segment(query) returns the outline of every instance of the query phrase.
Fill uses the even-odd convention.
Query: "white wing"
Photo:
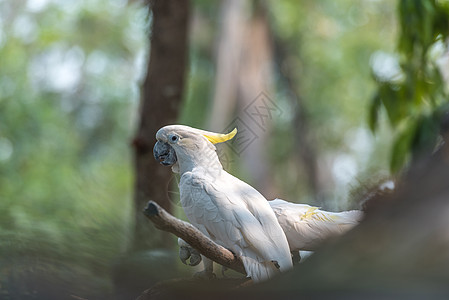
[[[276,199],[268,202],[275,213],[278,220],[287,237],[291,251],[307,250],[314,251],[323,242],[328,239],[343,234],[358,224],[363,216],[362,212],[357,210],[341,212],[337,213],[324,211],[314,207],[304,204],[297,204],[278,199]]]
[[[268,226],[270,219],[263,215],[263,210],[259,209],[255,214],[250,211],[242,196],[242,190],[236,189],[226,181],[227,177],[221,178],[215,178],[213,182],[199,172],[185,172],[181,178],[180,185],[181,203],[190,222],[215,241],[225,247],[229,249],[242,258],[247,274],[255,281],[267,279],[279,272],[272,261],[276,261],[281,266],[281,270],[291,267],[291,261],[287,241],[274,215],[271,216],[275,226]],[[278,235],[285,238],[285,248],[279,241]],[[272,211],[266,201],[264,203],[270,214]],[[275,227],[279,227],[278,232],[270,227]]]

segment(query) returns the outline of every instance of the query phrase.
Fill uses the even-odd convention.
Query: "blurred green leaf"
[[[395,173],[399,171],[406,162],[409,157],[409,149],[415,135],[416,129],[416,125],[415,121],[411,120],[398,135],[394,141],[393,145],[391,158],[390,165],[391,170]]]
[[[392,82],[378,82],[376,98],[378,94],[386,110],[388,118],[392,127],[396,132],[398,137],[395,141],[392,152],[391,163],[392,170],[397,171],[411,154],[423,153],[424,149],[433,149],[437,141],[438,131],[438,120],[434,113],[442,103],[447,103],[449,98],[447,93],[448,83],[443,80],[437,62],[438,57],[433,57],[428,53],[438,43],[448,52],[447,45],[438,41],[448,39],[449,25],[449,11],[447,5],[440,1],[431,0],[427,1],[407,0],[400,0],[398,8],[400,34],[398,38],[398,50],[401,55],[401,69],[405,79],[399,84]],[[410,130],[402,128],[406,119]],[[418,119],[413,122],[409,121],[412,115]],[[368,122],[371,127],[374,123],[370,117]],[[414,132],[412,141],[410,132]]]
[[[369,110],[369,117],[368,121],[370,129],[374,133],[377,127],[380,110],[382,103],[380,95],[377,92],[374,97],[372,99]]]
[[[417,129],[412,143],[412,147],[414,156],[418,157],[422,154],[433,150],[436,144],[439,135],[440,119],[433,114],[428,116],[422,116],[417,125]]]

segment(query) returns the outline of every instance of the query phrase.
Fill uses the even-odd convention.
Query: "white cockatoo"
[[[237,129],[228,134],[218,134],[181,125],[170,125],[162,128],[156,133],[157,142],[154,147],[154,157],[161,163],[165,165],[172,165],[173,172],[179,172],[181,176],[179,186],[181,203],[188,219],[195,226],[204,234],[219,244],[231,250],[242,260],[247,276],[256,282],[268,279],[281,271],[286,271],[292,267],[292,261],[286,236],[278,222],[274,212],[265,198],[254,188],[225,171],[220,162],[214,145],[231,139],[236,135]],[[205,268],[204,273],[212,274],[212,261],[203,257]]]

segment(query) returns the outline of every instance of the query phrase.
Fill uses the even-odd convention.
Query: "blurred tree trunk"
[[[220,37],[218,41],[216,65],[217,69],[214,94],[209,122],[209,129],[216,131],[232,130],[235,125],[240,131],[232,146],[244,165],[244,170],[249,176],[252,185],[266,196],[273,196],[275,192],[267,156],[262,145],[266,144],[271,125],[271,118],[264,117],[263,127],[247,109],[263,105],[257,98],[263,93],[272,93],[272,48],[269,34],[268,25],[263,6],[259,3],[252,4],[246,1],[231,0],[221,2],[221,22]],[[267,112],[262,110],[262,114]]]
[[[171,169],[160,166],[153,158],[152,149],[155,142],[155,135],[158,129],[167,124],[176,123],[183,94],[184,88],[188,46],[189,0],[156,0],[149,2],[152,10],[153,22],[151,32],[151,41],[150,56],[147,74],[142,88],[139,126],[133,142],[134,149],[135,183],[134,201],[135,207],[135,225],[132,250],[141,250],[151,248],[168,246],[168,238],[148,224],[148,220],[142,214],[145,205],[149,199],[157,202],[165,209],[170,211],[171,207],[168,196],[167,190],[172,174]]]
[[[247,2],[239,0],[230,0],[221,2],[220,14],[221,26],[219,36],[216,58],[216,72],[214,92],[211,111],[208,123],[208,130],[219,131],[224,130],[231,120],[234,113],[237,99],[237,85],[239,66],[241,55],[246,16],[247,12]]]
[[[170,250],[171,240],[169,235],[154,228],[143,214],[143,210],[148,200],[153,200],[170,212],[171,206],[167,191],[172,175],[171,169],[160,165],[154,160],[152,151],[155,141],[155,135],[158,129],[167,124],[176,123],[183,94],[187,59],[188,46],[189,0],[157,0],[149,2],[152,13],[152,26],[149,37],[151,41],[149,63],[146,77],[141,90],[140,117],[137,130],[133,142],[135,176],[134,199],[134,228],[126,255],[119,259],[115,265],[113,273],[116,299],[135,299],[146,287],[162,279],[173,278],[177,272],[176,267],[176,254]]]
[[[293,123],[294,143],[296,151],[294,155],[298,166],[302,167],[304,173],[308,182],[309,194],[314,197],[317,205],[323,205],[320,195],[329,188],[324,183],[332,180],[321,179],[318,161],[318,155],[315,148],[316,142],[309,125],[309,120],[306,106],[300,91],[300,80],[295,74],[292,64],[288,63],[290,59],[290,55],[288,52],[286,43],[272,32],[272,36],[275,46],[275,59],[280,73],[284,80],[293,112]],[[299,56],[296,52],[295,56]]]
[[[273,94],[273,46],[270,34],[270,26],[268,22],[267,15],[266,6],[259,2],[255,2],[253,15],[247,23],[246,32],[240,66],[238,85],[239,104],[238,109],[238,115],[247,126],[256,133],[257,137],[241,154],[241,158],[246,170],[251,177],[255,188],[259,190],[265,197],[273,199],[279,194],[276,190],[273,177],[270,168],[269,160],[266,146],[271,133],[272,121],[277,111],[269,111],[269,109],[275,110],[273,103],[277,100],[269,97]]]

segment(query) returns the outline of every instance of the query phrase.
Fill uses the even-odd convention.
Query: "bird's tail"
[[[355,225],[359,223],[363,217],[364,215],[362,211],[356,210],[353,210],[349,211],[345,211],[337,213],[334,213],[339,216],[339,220],[342,224],[344,222],[348,224],[353,224]]]
[[[280,273],[280,270],[276,266],[276,262],[267,261],[261,262],[251,257],[245,256],[241,257],[246,272],[248,277],[250,277],[255,282],[259,282],[267,280]]]

